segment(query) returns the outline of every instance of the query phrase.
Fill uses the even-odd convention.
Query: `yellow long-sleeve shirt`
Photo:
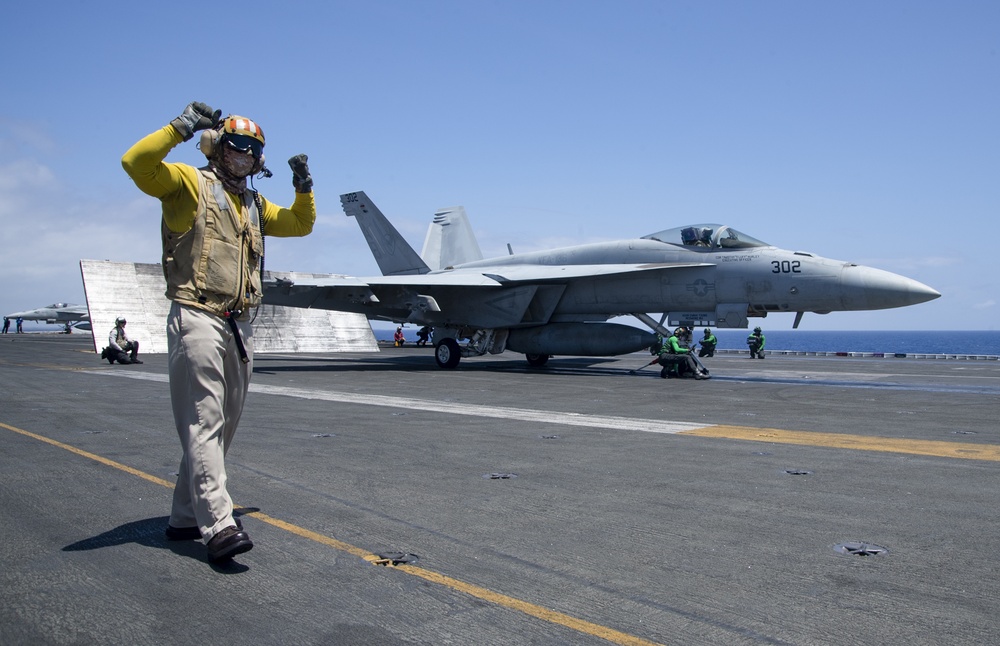
[[[187,164],[179,163],[167,163],[163,161],[170,151],[184,140],[173,126],[168,125],[141,139],[126,152],[122,159],[123,168],[140,190],[161,200],[163,221],[172,232],[181,233],[191,228],[197,211],[198,197],[197,169]],[[263,209],[261,214],[265,233],[270,236],[283,237],[305,236],[311,232],[316,218],[316,211],[313,193],[296,193],[293,205],[289,208],[278,206],[261,197]],[[234,205],[240,204],[240,200],[227,192]]]

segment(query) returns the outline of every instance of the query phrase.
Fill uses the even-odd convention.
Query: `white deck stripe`
[[[353,404],[417,410],[478,417],[508,419],[528,422],[670,434],[688,431],[713,425],[685,423],[676,421],[590,415],[572,412],[491,406],[389,396],[334,391],[306,390],[299,388],[251,384],[250,391],[256,393]],[[80,371],[89,374],[122,377],[168,383],[167,375],[147,373],[102,370],[98,371]]]

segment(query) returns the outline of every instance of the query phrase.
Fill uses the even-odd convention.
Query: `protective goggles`
[[[223,138],[225,143],[231,147],[243,153],[250,151],[255,158],[260,158],[264,145],[261,141],[253,137],[247,135],[231,134],[226,134]]]

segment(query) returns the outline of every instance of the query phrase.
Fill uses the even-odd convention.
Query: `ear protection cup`
[[[201,132],[198,147],[207,158],[212,158],[218,149],[218,145],[221,138],[221,133],[216,130],[209,129]]]

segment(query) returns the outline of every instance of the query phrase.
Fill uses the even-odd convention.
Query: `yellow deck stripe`
[[[128,466],[55,440],[21,429],[0,422],[0,427],[7,429],[14,432],[68,451],[75,454],[139,477],[156,484],[173,489],[174,483],[151,475]]]
[[[597,624],[578,619],[569,615],[555,611],[511,597],[428,570],[403,563],[394,568],[477,598],[521,612],[548,622],[561,625],[581,633],[601,638],[613,643],[630,646],[652,646],[656,643]]]
[[[1000,461],[1000,445],[982,444],[897,438],[830,433],[794,431],[778,429],[720,425],[706,427],[689,431],[681,431],[680,435],[765,442],[857,450],[991,461]]]
[[[657,643],[527,602],[414,565],[400,564],[392,568],[488,602],[521,612],[527,615],[623,646],[657,646]],[[285,531],[358,557],[370,562],[380,561],[381,557],[363,549],[259,512],[250,512],[244,515],[253,517]],[[162,486],[173,489],[176,484],[106,458],[49,438],[0,422],[0,427],[71,452]]]

